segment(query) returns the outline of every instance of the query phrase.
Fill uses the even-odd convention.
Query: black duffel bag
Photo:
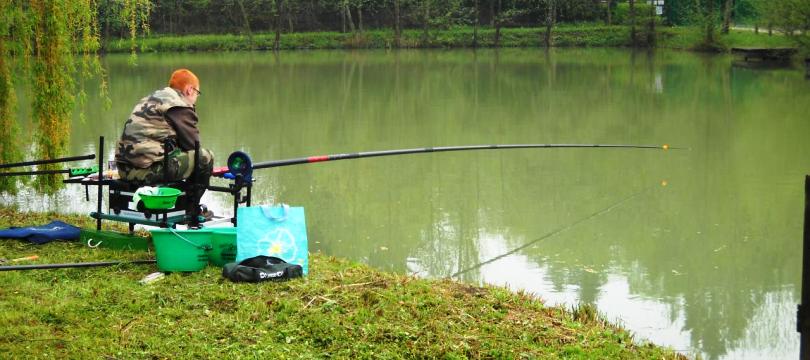
[[[255,256],[257,257],[248,258],[238,263],[231,263],[224,265],[222,273],[224,277],[229,279],[234,282],[251,282],[276,281],[287,280],[303,276],[303,270],[300,265],[290,264],[279,258],[267,256]]]

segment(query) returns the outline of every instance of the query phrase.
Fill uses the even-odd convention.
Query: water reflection
[[[187,66],[199,74],[208,95],[199,103],[203,140],[223,160],[231,150],[244,149],[257,161],[318,154],[417,147],[491,143],[668,143],[691,147],[692,151],[576,150],[520,150],[417,155],[319,164],[259,171],[254,195],[258,202],[283,202],[306,206],[312,250],[356,259],[387,270],[444,278],[473,267],[458,276],[465,281],[498,283],[529,290],[554,303],[592,302],[611,318],[623,322],[642,337],[711,359],[797,355],[794,306],[798,302],[803,174],[809,172],[806,114],[810,111],[810,85],[796,69],[765,72],[731,67],[730,58],[674,52],[641,53],[601,49],[480,51],[324,52],[143,55],[138,68],[127,67],[125,57],[107,57],[114,108],[90,111],[87,123],[74,124],[74,153],[81,153],[102,134],[115,139],[134,100],[163,84],[173,67]],[[230,213],[228,199],[215,194],[203,199],[221,213]],[[87,212],[90,206],[61,201],[42,205]],[[65,199],[84,196],[66,192]],[[4,202],[22,201],[6,196]]]

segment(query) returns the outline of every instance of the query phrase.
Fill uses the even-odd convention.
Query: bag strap
[[[287,217],[289,212],[289,208],[290,208],[288,204],[282,203],[281,205],[282,211],[282,215],[279,217],[273,215],[271,210],[275,207],[270,205],[260,206],[260,208],[264,216],[271,220],[278,222],[284,222]]]

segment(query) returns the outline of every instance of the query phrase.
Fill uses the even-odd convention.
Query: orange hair
[[[178,69],[172,73],[171,77],[169,81],[169,86],[174,89],[179,90],[183,90],[186,86],[191,85],[198,89],[199,85],[199,81],[196,75],[189,70],[185,69]]]

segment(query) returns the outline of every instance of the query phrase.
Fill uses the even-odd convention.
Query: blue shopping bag
[[[237,210],[237,250],[235,262],[238,263],[245,259],[261,255],[278,257],[289,263],[296,264],[302,266],[304,275],[308,275],[308,247],[304,207],[293,207],[283,204],[274,206],[262,206],[242,207]]]

